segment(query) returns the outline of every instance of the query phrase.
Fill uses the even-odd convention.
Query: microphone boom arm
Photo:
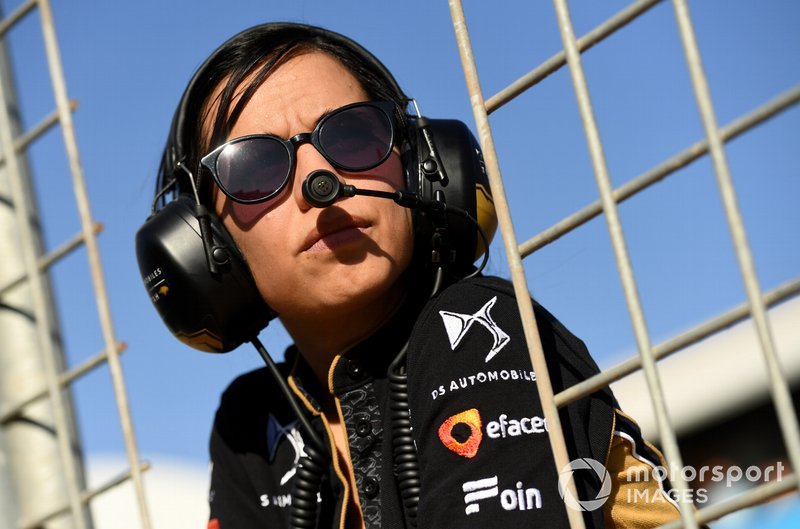
[[[408,208],[419,208],[434,211],[445,211],[446,207],[446,203],[436,200],[424,200],[417,194],[404,191],[399,191],[391,192],[374,190],[357,188],[354,186],[346,184],[342,186],[340,195],[348,197],[359,195],[390,199],[399,205]]]
[[[361,189],[349,184],[343,184],[332,172],[325,170],[316,170],[308,175],[301,186],[304,199],[311,205],[318,208],[329,207],[342,197],[352,197],[358,195],[389,199],[401,206],[412,209],[416,208],[443,215],[447,213],[459,215],[469,220],[475,227],[486,248],[481,265],[467,277],[471,277],[481,272],[487,263],[489,239],[477,220],[465,210],[447,205],[441,192],[437,192],[435,198],[431,200],[424,199],[418,194],[400,190],[392,192],[366,189]],[[440,226],[434,237],[440,237],[443,226]],[[446,219],[442,218],[441,222],[446,224]]]

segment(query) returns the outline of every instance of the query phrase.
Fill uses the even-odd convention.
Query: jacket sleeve
[[[616,410],[614,433],[606,465],[612,484],[609,501],[604,504],[605,525],[609,529],[641,529],[657,527],[680,517],[679,509],[669,479],[666,462],[660,452],[643,438],[637,424],[620,410]]]
[[[438,296],[422,313],[408,351],[409,400],[420,465],[421,489],[418,516],[419,528],[568,527],[567,513],[559,488],[559,474],[553,461],[547,426],[537,392],[537,378],[532,369],[514,297],[504,285],[485,281],[454,285]],[[597,406],[584,402],[560,414],[571,451],[604,462],[611,437],[614,411],[605,395]],[[597,369],[580,341],[571,336],[545,311],[536,315],[554,385],[571,384]],[[603,526],[602,510],[584,514],[589,527]],[[598,492],[601,479],[590,475],[590,493]]]
[[[280,475],[289,467],[284,465],[277,476],[267,464],[267,418],[272,412],[277,413],[274,400],[264,390],[268,387],[269,377],[263,369],[239,376],[223,393],[215,418],[209,444],[211,471],[209,497],[210,516],[209,527],[215,529],[260,529],[264,527],[276,527],[288,520],[289,510],[284,505],[276,506],[276,497],[289,493],[291,484],[282,487],[278,482]]]
[[[255,529],[263,526],[263,520],[259,520],[258,494],[254,487],[242,460],[241,450],[237,449],[238,444],[246,441],[244,433],[238,423],[245,418],[239,417],[237,402],[240,396],[236,393],[235,384],[224,393],[215,418],[209,445],[211,480],[208,498],[209,504],[209,528],[218,529]]]
[[[218,425],[215,423],[210,442],[211,472],[209,496],[210,518],[209,527],[215,529],[254,529],[264,527],[259,518],[257,493],[254,489],[240,458],[232,451],[218,431]]]

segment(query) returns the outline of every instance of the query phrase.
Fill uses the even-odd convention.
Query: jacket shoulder
[[[285,403],[285,399],[277,388],[271,373],[264,367],[243,374],[235,378],[223,392],[215,415],[213,428],[219,436],[233,448],[249,450],[256,448],[260,449],[266,438],[267,425],[271,415],[280,421],[291,421],[292,415],[289,406]],[[288,369],[284,363],[279,363],[279,368],[284,375]]]
[[[476,317],[481,309],[489,319],[483,321],[496,323],[499,329],[509,329],[508,333],[511,339],[520,342],[524,340],[523,329],[513,284],[508,280],[493,276],[481,276],[459,281],[447,287],[435,298],[428,303],[420,317],[415,332],[420,332],[424,335],[433,332],[431,328],[439,319],[447,328],[448,320],[455,328],[459,325],[456,320],[448,316],[448,312],[458,315]],[[555,381],[557,386],[565,387],[595,374],[600,371],[584,343],[543,306],[533,299],[533,307],[540,338],[551,373],[558,364],[570,372],[561,385]]]

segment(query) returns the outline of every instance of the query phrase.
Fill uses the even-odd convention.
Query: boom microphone
[[[434,213],[438,226],[432,237],[432,245],[434,249],[431,253],[433,262],[439,262],[441,253],[438,248],[442,246],[442,242],[446,229],[446,214],[451,213],[465,218],[474,225],[485,247],[488,248],[489,239],[478,221],[465,210],[460,208],[448,206],[445,201],[444,191],[440,190],[435,191],[433,200],[425,200],[418,194],[405,191],[399,191],[391,192],[356,188],[352,185],[342,183],[332,172],[321,169],[310,173],[303,182],[301,187],[303,196],[307,203],[318,208],[325,208],[331,206],[341,197],[351,197],[359,195],[390,199],[402,207],[415,208]],[[486,265],[489,253],[485,250],[481,264],[478,268],[466,277],[472,277],[480,273]]]
[[[302,193],[305,200],[311,205],[318,208],[323,208],[331,206],[341,197],[351,197],[357,195],[369,196],[389,199],[404,207],[413,208],[421,207],[432,210],[445,210],[445,205],[443,201],[435,200],[424,200],[417,194],[404,191],[391,192],[356,188],[352,185],[342,183],[332,172],[322,169],[314,171],[307,176],[302,185]]]
[[[328,207],[338,200],[340,196],[353,196],[354,186],[343,185],[337,177],[329,171],[320,169],[314,171],[307,176],[302,185],[302,193],[305,200],[311,205],[318,208],[323,208]]]

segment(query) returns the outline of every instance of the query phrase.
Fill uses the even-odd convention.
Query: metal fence
[[[661,443],[668,464],[680,468],[684,467],[676,436],[666,405],[656,362],[744,318],[751,318],[755,325],[769,377],[770,389],[791,468],[800,468],[800,431],[787,380],[779,365],[766,307],[795,295],[800,291],[800,278],[772,292],[764,292],[759,284],[726,157],[724,143],[800,101],[800,87],[796,86],[724,128],[718,125],[686,0],[672,0],[674,12],[705,136],[672,157],[618,188],[612,186],[595,117],[585,72],[581,62],[581,53],[609,38],[656,5],[661,0],[642,0],[634,2],[581,37],[576,36],[566,0],[553,0],[563,49],[491,97],[484,97],[461,0],[448,0],[480,143],[483,148],[507,258],[525,329],[532,364],[537,374],[537,387],[547,421],[556,465],[560,469],[568,467],[569,459],[558,414],[559,409],[639,369],[644,371]],[[747,296],[747,305],[725,313],[661,344],[654,345],[648,331],[617,206],[705,154],[711,157],[721,198]],[[557,394],[553,393],[537,329],[522,258],[579,227],[598,215],[605,217],[639,355]],[[578,211],[523,243],[517,242],[492,135],[489,115],[563,66],[569,70],[600,197],[598,201]],[[798,479],[795,473],[779,481],[767,483],[734,498],[695,511],[685,495],[679,492],[681,519],[666,526],[692,528],[743,508],[761,503],[798,487]],[[584,527],[582,513],[567,508],[571,526],[575,529]],[[680,472],[672,481],[678,491],[686,490],[688,486]]]
[[[519,304],[557,467],[564,468],[569,461],[557,410],[640,369],[644,372],[666,460],[682,467],[682,456],[665,401],[656,362],[740,321],[750,319],[756,328],[770,382],[770,390],[791,469],[800,468],[800,433],[787,379],[780,369],[766,308],[800,293],[800,277],[766,293],[760,288],[726,157],[724,144],[800,102],[800,86],[796,86],[721,128],[717,122],[686,0],[671,0],[705,135],[689,144],[685,149],[616,188],[612,186],[588,88],[589,81],[581,64],[581,53],[612,37],[662,0],[638,0],[582,36],[576,37],[566,0],[553,0],[563,49],[496,94],[487,97],[483,95],[463,9],[460,0],[448,0],[477,129],[484,152],[509,267]],[[20,288],[30,289],[38,349],[44,350],[45,384],[12,402],[0,402],[0,429],[6,429],[25,414],[27,407],[46,399],[51,405],[58,452],[67,484],[65,503],[42,512],[19,504],[19,528],[39,528],[60,517],[69,516],[75,528],[91,527],[85,508],[95,496],[124,481],[132,481],[143,528],[151,527],[141,475],[148,467],[140,462],[119,357],[125,346],[115,338],[96,240],[101,226],[92,218],[72,123],[73,104],[67,96],[49,0],[27,0],[0,22],[0,37],[4,37],[18,23],[38,10],[52,82],[56,111],[30,130],[16,133],[7,85],[0,86],[0,133],[3,167],[8,176],[10,195],[4,198],[16,214],[24,274],[0,284],[0,302]],[[654,344],[646,323],[618,210],[619,205],[706,155],[711,158],[748,301],[673,338]],[[538,335],[522,259],[601,215],[606,220],[639,354],[577,385],[554,395]],[[565,66],[570,73],[600,198],[524,242],[517,242],[492,136],[489,115],[530,89]],[[69,400],[64,391],[86,374],[105,365],[111,377],[130,468],[123,475],[94,490],[84,490],[69,426]],[[62,370],[50,351],[52,318],[48,309],[46,275],[65,255],[84,248],[92,276],[104,350],[78,366]],[[32,242],[38,237],[29,221],[36,213],[29,209],[23,165],[27,149],[53,126],[61,129],[80,218],[81,232],[49,253],[40,256]],[[796,472],[778,482],[766,483],[735,498],[695,510],[687,502],[681,502],[681,519],[667,526],[691,528],[798,488]],[[568,509],[571,526],[576,529],[585,527],[581,513]],[[686,489],[688,484],[678,475],[677,488]]]
[[[27,288],[31,301],[31,319],[35,327],[35,339],[29,343],[5,344],[15,347],[14,358],[41,357],[44,383],[40,388],[20,394],[9,391],[0,410],[0,438],[28,415],[28,410],[42,401],[47,401],[52,425],[43,424],[57,448],[54,459],[63,480],[62,506],[57,501],[43,502],[41,493],[16,499],[14,519],[6,522],[22,529],[40,529],[44,527],[71,527],[82,529],[93,526],[87,506],[92,499],[120,483],[132,480],[142,528],[150,528],[150,522],[141,475],[148,467],[139,458],[119,356],[126,346],[117,341],[112,323],[104,276],[97,245],[97,236],[101,226],[92,217],[72,120],[72,113],[76,106],[68,97],[49,0],[27,0],[0,22],[0,35],[3,39],[25,19],[38,11],[56,110],[29,131],[19,131],[10,69],[6,68],[4,81],[0,85],[0,139],[3,169],[8,179],[9,196],[2,196],[4,206],[13,211],[16,221],[19,251],[3,256],[5,265],[14,258],[19,259],[23,274],[0,284],[0,300],[5,308],[14,307],[13,295]],[[92,490],[85,489],[79,446],[71,419],[69,389],[85,375],[102,366],[107,366],[112,383],[130,468],[118,477]],[[71,252],[83,248],[88,261],[104,349],[79,365],[67,368],[52,346],[54,332],[58,334],[46,283],[48,272]],[[30,183],[26,178],[27,152],[51,127],[59,127],[68,159],[70,176],[81,227],[81,232],[49,253],[41,254],[36,243],[40,236],[36,223],[30,221],[38,217]],[[32,479],[36,468],[27,468],[22,475],[21,480]],[[34,467],[47,465],[34,454]],[[22,455],[9,449],[11,458]],[[35,447],[20,447],[33,452]]]

